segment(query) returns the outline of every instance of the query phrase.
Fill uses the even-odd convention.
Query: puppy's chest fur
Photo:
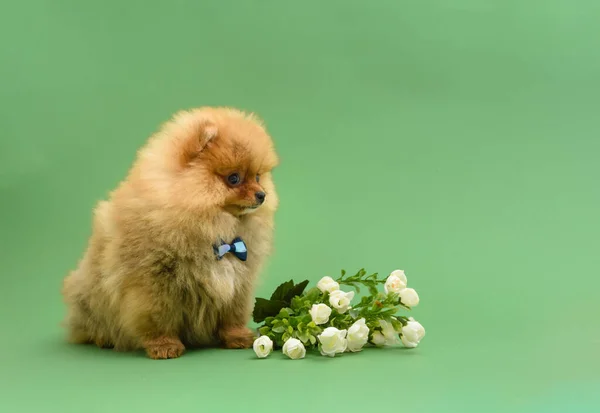
[[[219,260],[213,255],[212,246],[203,245],[200,257],[179,257],[175,266],[175,276],[179,285],[184,288],[186,293],[196,296],[205,294],[209,297],[192,297],[197,299],[209,298],[215,306],[221,307],[232,301],[237,291],[243,289],[250,279],[248,265],[231,256],[226,256]]]
[[[213,304],[217,307],[227,306],[237,295],[249,293],[254,284],[257,271],[270,249],[271,235],[268,229],[255,226],[251,220],[241,222],[229,232],[211,240],[191,237],[181,240],[187,245],[173,252],[175,260],[169,269],[176,278],[177,284],[185,289],[187,294],[194,296],[206,294]],[[234,238],[239,236],[244,240],[248,249],[247,261],[241,261],[234,254],[228,253],[222,259],[218,260],[214,253],[213,246],[219,238],[229,242]],[[191,297],[200,299],[201,297]]]

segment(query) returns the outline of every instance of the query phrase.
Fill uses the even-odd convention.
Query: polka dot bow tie
[[[247,261],[247,249],[246,245],[242,239],[238,237],[230,244],[220,240],[220,244],[213,245],[214,250],[217,260],[221,260],[227,253],[231,253],[235,255],[239,259],[242,261]]]

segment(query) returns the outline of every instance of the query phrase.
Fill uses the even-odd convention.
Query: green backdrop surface
[[[600,176],[600,4],[596,1],[527,0],[219,1],[32,1],[3,3],[0,14],[0,259],[0,412],[87,412],[232,411],[236,412],[381,411],[432,412],[596,412],[600,410],[599,244]],[[363,267],[386,274],[396,268],[404,269],[422,301],[412,314],[426,326],[427,335],[418,349],[372,349],[331,360],[313,354],[302,361],[290,361],[279,354],[257,361],[251,351],[208,350],[160,363],[138,355],[65,345],[59,323],[64,313],[59,290],[62,277],[76,265],[90,233],[91,208],[123,178],[140,144],[176,110],[203,105],[230,105],[256,111],[266,120],[283,160],[276,174],[282,205],[277,217],[276,250],[257,293],[266,296],[278,283],[291,278],[313,280]]]

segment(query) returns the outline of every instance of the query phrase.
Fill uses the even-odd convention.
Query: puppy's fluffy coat
[[[173,358],[181,355],[185,348],[220,345],[229,348],[245,348],[252,345],[253,334],[246,326],[251,313],[255,282],[265,259],[271,252],[274,214],[279,203],[270,171],[279,163],[272,141],[262,124],[254,115],[227,108],[201,108],[178,113],[155,134],[141,150],[128,176],[110,196],[108,201],[99,202],[94,214],[93,230],[87,249],[76,270],[64,279],[63,293],[68,309],[66,323],[70,342],[89,343],[122,351],[144,349],[149,357],[156,359]],[[221,239],[230,243],[238,235],[247,243],[248,259],[243,262],[230,253],[217,260],[212,246]]]

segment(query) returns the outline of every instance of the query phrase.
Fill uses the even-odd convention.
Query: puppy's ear
[[[182,166],[186,166],[196,159],[206,147],[218,134],[218,129],[215,123],[209,117],[189,117],[183,116],[178,119],[179,133],[183,134],[180,141],[181,146],[180,155],[180,162]]]
[[[209,120],[203,120],[198,126],[197,139],[195,139],[195,151],[198,153],[202,151],[218,134],[218,129],[216,125]]]

